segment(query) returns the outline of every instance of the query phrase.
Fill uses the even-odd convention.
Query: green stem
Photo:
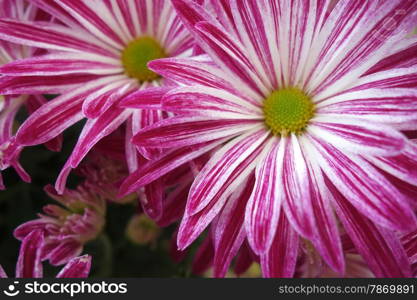
[[[113,253],[112,244],[107,234],[103,232],[97,239],[97,240],[102,247],[102,251],[103,255],[101,260],[100,267],[98,272],[97,277],[110,277],[112,273]]]

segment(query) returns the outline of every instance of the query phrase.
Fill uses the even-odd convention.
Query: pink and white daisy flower
[[[173,169],[214,149],[212,157],[198,174],[190,190],[184,216],[178,234],[178,247],[183,249],[190,245],[209,224],[213,223],[215,256],[230,262],[246,238],[255,253],[259,255],[264,276],[293,276],[301,237],[310,241],[329,266],[341,275],[345,269],[345,261],[338,227],[342,225],[375,276],[411,276],[410,265],[404,249],[394,231],[413,230],[416,226],[416,218],[411,206],[414,201],[396,183],[417,186],[417,147],[402,134],[400,130],[417,130],[417,37],[405,37],[416,25],[417,2],[412,0],[378,1],[340,0],[331,10],[329,1],[274,0],[240,1],[207,0],[207,5],[216,13],[215,17],[193,1],[173,0],[174,5],[199,45],[218,66],[208,63],[204,55],[195,59],[170,58],[150,62],[149,67],[166,78],[185,85],[165,94],[162,100],[162,108],[175,116],[152,125],[135,135],[132,140],[137,146],[152,148],[171,148],[168,152],[138,169],[122,185],[121,194],[129,193],[149,183]]]
[[[41,256],[44,240],[44,236],[42,230],[36,230],[27,235],[22,242],[16,267],[16,271],[15,278],[43,278],[43,269]],[[56,276],[58,278],[86,278],[89,274],[91,266],[91,256],[85,254],[84,256],[76,257],[70,260]],[[7,278],[6,273],[0,265],[0,278]]]
[[[129,138],[143,127],[163,118],[164,114],[157,110],[133,110],[119,107],[118,103],[121,98],[129,94],[131,99],[137,100],[137,106],[141,108],[141,103],[153,104],[153,108],[159,108],[159,97],[165,90],[156,88],[167,83],[147,68],[147,62],[157,58],[186,56],[192,53],[192,39],[181,23],[170,3],[163,0],[150,1],[140,0],[128,1],[92,0],[65,0],[61,1],[34,0],[30,1],[49,13],[56,20],[55,24],[46,24],[42,22],[24,22],[12,19],[0,19],[0,38],[12,42],[47,49],[50,53],[34,58],[14,61],[1,67],[0,93],[9,95],[22,93],[41,94],[62,94],[46,104],[27,119],[16,134],[15,148],[43,143],[53,138],[70,126],[84,118],[88,118],[75,149],[63,169],[56,186],[59,192],[63,191],[66,179],[71,169],[76,167],[86,154],[99,140],[113,131],[128,120],[126,133]],[[136,165],[136,149],[128,143],[126,149],[128,162],[133,170]],[[142,154],[147,158],[153,154],[143,150]]]

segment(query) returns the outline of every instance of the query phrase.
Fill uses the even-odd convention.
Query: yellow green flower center
[[[297,88],[289,87],[290,88],[281,89],[274,92],[264,100],[263,110],[265,119],[265,124],[267,125],[274,135],[281,135],[286,136],[292,133],[299,134],[305,129],[309,121],[314,115],[315,109],[314,105],[309,96]]]
[[[157,41],[151,37],[144,36],[130,42],[125,48],[122,53],[121,59],[126,73],[130,78],[135,78],[141,82],[152,81],[158,79],[159,75],[148,69],[147,63],[152,60],[166,57],[165,52]]]

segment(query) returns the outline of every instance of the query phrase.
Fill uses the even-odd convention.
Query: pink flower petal
[[[18,260],[16,266],[16,278],[39,278],[43,277],[43,270],[41,260],[41,252],[44,241],[44,238],[42,230],[37,230],[32,232],[23,239],[20,249],[19,254]]]
[[[4,270],[2,266],[0,264],[0,278],[7,278],[8,277]]]
[[[256,166],[256,182],[250,198],[246,208],[245,217],[245,223],[249,244],[256,254],[264,254],[269,248],[273,241],[279,218],[281,208],[280,185],[278,181],[283,176],[282,171],[282,165],[284,149],[283,140],[275,142],[267,149],[266,157]]]
[[[120,196],[124,196],[133,192],[168,173],[178,167],[200,156],[216,147],[218,145],[224,142],[224,140],[217,140],[196,145],[191,148],[187,147],[173,150],[163,154],[160,158],[150,161],[128,176],[126,180],[122,184],[120,188]]]
[[[100,43],[92,36],[83,31],[72,28],[65,27],[58,24],[32,23],[25,23],[14,20],[1,19],[0,22],[0,37],[5,40],[14,43],[19,43],[34,47],[68,51],[84,51],[99,54],[105,56],[115,56],[111,50],[102,43]]]
[[[290,278],[294,276],[297,259],[299,239],[297,233],[292,228],[284,214],[280,214],[276,232],[271,245],[266,253],[261,255],[261,264],[263,276],[273,278],[286,277]]]
[[[362,256],[376,277],[410,277],[410,264],[403,248],[399,240],[392,231],[383,228],[373,224],[370,220],[358,212],[340,193],[332,184],[328,183],[334,198],[335,207],[341,221],[356,247],[358,251]]]
[[[387,228],[402,230],[412,229],[417,224],[416,219],[405,197],[377,170],[363,159],[353,154],[347,155],[329,144],[317,139],[310,139],[315,143],[311,147],[311,152],[317,150],[314,155],[323,171],[332,181],[337,188],[359,211],[375,222]]]
[[[91,256],[87,255],[86,255],[78,257],[72,258],[58,274],[55,278],[87,278],[89,274],[91,266]]]
[[[256,99],[257,94],[243,84],[239,84],[236,78],[231,78],[218,67],[214,65],[211,61],[208,62],[202,59],[190,58],[167,58],[163,59],[160,59],[149,62],[148,67],[157,73],[171,80],[187,85],[187,86],[194,85],[216,88],[220,90],[225,90],[237,95],[249,95],[247,101],[253,104],[257,104],[257,102],[252,100],[252,97]]]
[[[262,129],[255,129],[231,141],[216,152],[210,160],[198,174],[191,188],[186,210],[186,215],[191,215],[196,213],[202,209],[222,190],[226,189],[232,191],[231,188],[240,184],[236,177],[243,179],[241,173],[248,174],[255,168],[255,163],[258,155],[262,149],[265,141],[269,133]],[[231,178],[235,178],[235,182],[231,183]]]
[[[266,136],[263,129],[262,130],[249,134],[229,143],[216,153],[214,157],[209,161],[193,183],[188,199],[185,214],[180,226],[178,236],[178,245],[180,249],[184,249],[193,242],[218,214],[231,194],[250,174],[255,168],[256,162],[263,147],[258,143],[262,143]],[[220,173],[221,177],[219,178],[216,173],[219,166],[224,165],[229,158],[231,164],[229,170],[223,169]],[[256,137],[257,142],[249,141]],[[195,210],[191,210],[194,206]]]
[[[88,120],[81,133],[76,146],[75,147],[70,158],[71,162],[71,167],[74,168],[78,166],[78,165],[85,156],[97,142],[117,129],[129,116],[130,112],[126,110],[113,107],[109,109],[101,115],[96,119],[92,119]]]
[[[324,140],[331,141],[332,144],[341,150],[360,154],[381,155],[391,156],[397,154],[404,148],[406,139],[402,134],[393,128],[385,125],[367,121],[356,118],[348,118],[333,115],[335,116],[322,116],[314,118],[308,128],[308,132],[315,136],[319,137]]]
[[[100,61],[100,57],[90,57],[79,53],[75,54],[72,53],[66,54],[50,54],[28,58],[11,62],[0,67],[0,73],[5,75],[20,76],[40,76],[63,75],[75,73],[82,74],[92,74],[103,75],[120,73],[123,72],[122,66]]]
[[[219,215],[213,234],[214,238],[215,252],[213,266],[213,277],[224,277],[232,260],[240,248],[246,236],[244,225],[244,215],[246,204],[252,192],[255,179],[252,175],[244,185],[238,190],[233,193]]]
[[[206,116],[217,118],[256,119],[262,119],[262,113],[261,108],[250,103],[244,98],[239,97],[229,92],[213,88],[196,86],[192,86],[188,87],[184,87],[173,90],[165,95],[162,105],[164,110],[179,114],[185,114],[193,116],[197,115]]]
[[[47,103],[33,113],[20,127],[16,135],[17,142],[22,145],[34,145],[43,143],[55,137],[63,131],[78,121],[82,119],[81,108],[84,98],[107,82],[113,78],[105,78],[80,87],[75,90],[74,91],[60,96]]]
[[[97,118],[111,108],[116,102],[119,103],[120,99],[123,98],[132,83],[127,80],[121,79],[125,76],[121,76],[120,80],[115,80],[115,82],[107,85],[100,89],[92,93],[86,97],[83,103],[82,110],[85,117],[92,119]]]
[[[235,274],[240,277],[244,273],[248,270],[254,261],[254,255],[255,255],[247,244],[248,243],[244,242],[240,250],[235,262],[234,269],[233,269]]]
[[[122,99],[119,105],[123,107],[135,108],[144,109],[161,109],[161,99],[168,91],[172,89],[171,87],[156,87],[154,88],[147,88],[143,90],[138,90],[130,94]]]
[[[288,219],[302,236],[308,239],[313,239],[316,223],[315,216],[313,212],[313,197],[313,180],[312,176],[309,172],[306,160],[308,160],[302,152],[297,136],[293,135],[288,138],[284,138],[283,145],[285,148],[282,170],[283,175],[277,180],[282,181],[283,191],[283,207]]]
[[[44,259],[48,259],[51,264],[55,266],[58,266],[64,264],[68,262],[73,258],[77,256],[82,252],[83,246],[81,243],[75,240],[69,239],[67,240],[61,241],[56,248],[55,248],[49,253],[47,255]]]
[[[17,227],[14,231],[13,234],[16,238],[22,241],[23,239],[31,233],[35,231],[42,230],[44,230],[46,225],[49,223],[47,220],[41,218],[39,219],[38,219],[26,222]]]
[[[89,2],[75,2],[71,0],[62,0],[58,3],[71,15],[90,32],[102,40],[111,45],[117,48],[121,48],[124,43],[119,34],[113,30],[112,25],[114,24],[115,27],[120,25],[116,23],[111,24],[112,18],[111,12],[106,9],[106,5]]]
[[[341,94],[335,97],[331,97],[319,104],[318,111],[319,114],[342,115],[345,117],[356,117],[370,121],[387,124],[396,124],[417,121],[417,93],[415,89],[391,89],[387,90],[377,89],[365,89],[359,91]]]
[[[132,142],[143,147],[160,148],[183,147],[197,144],[221,138],[230,137],[249,130],[255,126],[256,122],[251,120],[227,119],[215,119],[199,117],[174,117],[161,121],[142,130],[135,135]]]
[[[405,149],[398,155],[394,156],[386,157],[367,157],[371,162],[380,168],[398,178],[412,185],[417,186],[417,168],[414,166],[417,166],[417,146],[414,142],[407,141]]]
[[[156,180],[145,186],[145,197],[141,201],[142,207],[144,211],[148,216],[154,220],[159,220],[163,213],[164,188],[164,182],[160,180]]]
[[[0,77],[0,93],[3,95],[26,94],[59,94],[69,92],[88,81],[97,79],[97,75],[92,75],[74,74],[76,75],[57,76],[53,77],[35,76],[21,76],[23,77],[3,76]]]

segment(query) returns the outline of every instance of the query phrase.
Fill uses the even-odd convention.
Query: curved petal
[[[340,193],[329,181],[328,183],[334,198],[334,202],[336,209],[338,215],[347,232],[355,245],[357,250],[362,256],[376,277],[410,277],[411,275],[409,262],[405,252],[399,240],[392,231],[375,225],[367,218],[357,211]]]
[[[417,121],[417,91],[414,89],[401,89],[397,88],[384,90],[380,89],[369,89],[341,94],[335,97],[331,97],[322,102],[317,105],[317,112],[322,115],[330,114],[331,115],[337,115],[347,117],[354,117],[385,124],[394,124]]]
[[[87,255],[85,255],[80,257],[76,257],[70,260],[65,266],[58,274],[55,278],[87,278],[89,274],[91,266],[91,256]]]
[[[162,101],[162,105],[164,110],[173,112],[178,114],[199,115],[217,118],[256,119],[262,119],[262,112],[261,108],[250,103],[244,98],[240,97],[235,94],[226,91],[208,87],[198,86],[191,86],[178,88],[166,94]]]
[[[394,176],[412,185],[417,186],[417,145],[411,141],[407,141],[405,149],[398,155],[394,156],[386,157],[364,157],[375,165],[380,168]]]
[[[122,99],[119,104],[120,106],[125,107],[141,109],[161,109],[161,100],[164,95],[172,89],[172,87],[155,87],[153,88],[149,88],[142,90],[138,90],[130,94]]]
[[[18,260],[16,266],[16,278],[43,278],[43,270],[41,260],[41,253],[44,241],[44,236],[42,230],[35,230],[26,236],[23,240],[20,248]]]
[[[34,47],[58,50],[80,52],[86,52],[100,54],[104,56],[115,57],[118,53],[114,51],[115,50],[103,43],[99,43],[92,35],[87,34],[87,32],[73,28],[69,28],[55,23],[53,24],[37,22],[26,23],[15,20],[2,19],[0,22],[0,37],[5,40],[14,43],[23,44]]]
[[[313,144],[309,148],[325,174],[330,178],[339,191],[362,213],[378,224],[387,228],[402,230],[412,229],[417,225],[415,217],[404,195],[376,169],[362,158],[353,154],[347,155],[331,145],[319,139],[309,136],[304,142],[312,142]]]
[[[275,234],[279,218],[281,207],[281,196],[280,198],[281,186],[279,182],[282,175],[282,163],[284,159],[284,138],[280,141],[274,141],[273,144],[265,149],[266,153],[264,159],[256,166],[256,182],[252,194],[246,207],[245,216],[245,225],[249,243],[254,252],[258,254],[262,254],[266,252],[272,244]]]
[[[323,140],[331,141],[334,146],[344,151],[348,151],[353,153],[390,156],[398,154],[404,148],[406,140],[405,136],[392,127],[377,123],[365,121],[358,118],[346,118],[339,115],[333,115],[332,117],[328,116],[318,116],[312,120],[308,130],[309,133]]]
[[[61,53],[63,54],[50,54],[23,59],[11,62],[0,67],[0,73],[5,75],[20,76],[50,76],[63,75],[75,73],[82,74],[90,74],[103,75],[114,74],[123,72],[122,66],[115,61],[101,57],[85,54]]]
[[[244,224],[244,213],[247,202],[252,192],[254,182],[254,178],[252,175],[242,186],[241,190],[236,190],[231,196],[219,216],[213,231],[215,252],[213,264],[213,277],[224,277],[233,258],[237,253],[245,239],[246,235]]]
[[[137,145],[144,147],[157,148],[168,148],[175,147],[175,148],[193,145],[221,138],[230,137],[249,130],[255,127],[257,122],[251,120],[237,119],[214,119],[199,117],[186,117],[179,116],[163,120],[140,131],[135,135],[132,141]]]
[[[82,86],[71,92],[58,97],[45,104],[31,115],[29,117],[21,126],[16,134],[16,140],[18,144],[27,146],[32,145],[41,144],[53,138],[72,125],[83,118],[81,111],[82,104],[85,98],[91,93],[95,91],[114,78],[109,77],[90,82],[86,86]]]
[[[277,229],[270,247],[269,247],[268,251],[261,255],[260,260],[263,276],[269,278],[291,278],[294,276],[297,259],[299,243],[298,234],[293,230],[286,217],[285,214],[280,214],[277,225]]]
[[[196,213],[205,207],[221,189],[225,189],[225,184],[230,181],[230,178],[238,176],[242,172],[248,174],[251,170],[255,168],[254,163],[257,159],[255,156],[262,150],[265,141],[269,134],[262,128],[254,129],[243,135],[231,141],[216,152],[199,173],[196,178],[191,188],[186,210],[186,214],[191,215]],[[236,181],[233,185],[238,185]]]
[[[206,153],[225,141],[226,140],[216,140],[208,143],[204,143],[196,145],[191,148],[187,147],[173,150],[164,154],[160,157],[151,161],[150,161],[128,176],[122,184],[120,188],[119,196],[122,197],[127,195],[152,182],[178,167]]]
[[[192,186],[187,202],[186,212],[180,226],[178,237],[178,245],[180,249],[184,249],[195,240],[198,236],[218,214],[226,202],[232,192],[248,177],[255,167],[256,162],[263,147],[253,145],[247,141],[256,137],[262,141],[262,135],[259,131],[242,137],[236,141],[229,142],[229,145],[225,146],[226,150],[220,151],[216,154],[222,161],[228,158],[234,161],[233,167],[228,170],[223,170],[224,182],[216,181],[217,186],[213,180],[208,186],[208,190],[202,185],[203,190],[193,190]],[[212,161],[206,164],[206,171],[202,170],[199,175],[201,179],[196,179],[193,186],[198,186],[205,182],[205,176],[215,180],[216,175],[214,171],[221,163],[216,164],[213,168],[211,164],[219,160],[213,156]],[[249,144],[250,146],[245,152],[241,149],[244,144]],[[234,158],[230,156],[240,150],[242,153]],[[199,204],[193,212],[191,210],[197,202]],[[207,196],[200,197],[209,190]]]

